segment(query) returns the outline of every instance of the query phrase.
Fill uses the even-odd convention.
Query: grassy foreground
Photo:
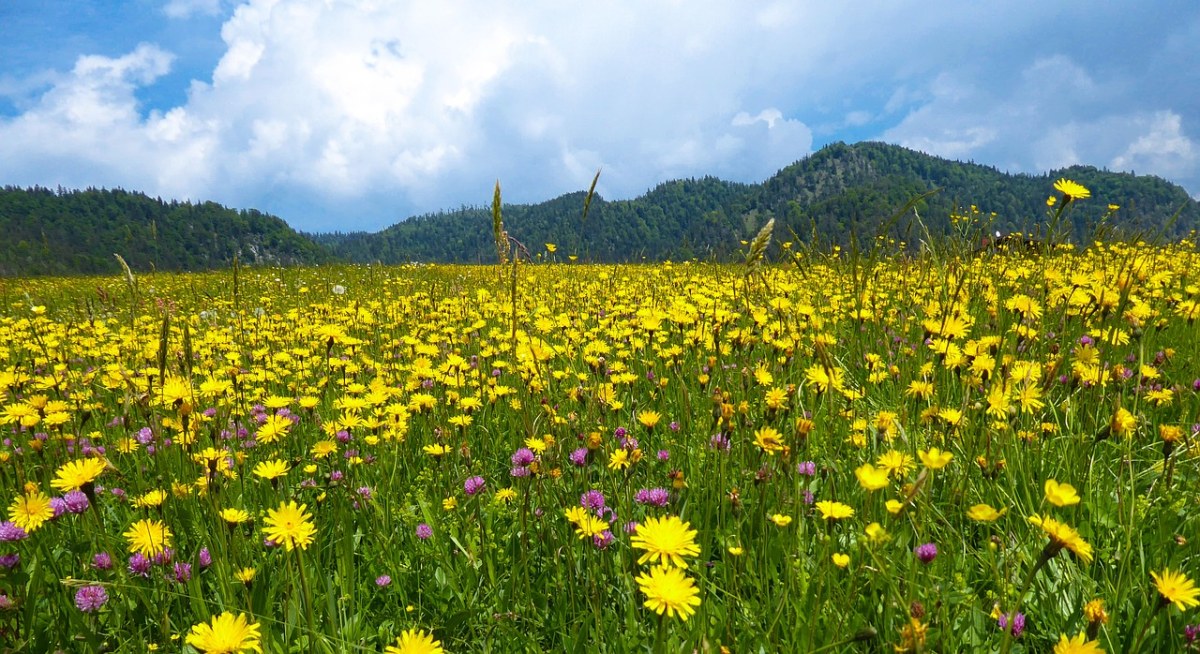
[[[917,257],[796,254],[787,264],[608,266],[521,262],[507,267],[337,267],[4,282],[0,289],[0,495],[9,521],[0,526],[0,646],[15,651],[391,652],[482,651],[1176,652],[1195,647],[1200,499],[1197,438],[1200,427],[1200,255],[1189,242],[1165,247],[1116,244],[1014,251],[948,245]]]

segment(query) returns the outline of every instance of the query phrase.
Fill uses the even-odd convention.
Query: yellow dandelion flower
[[[245,614],[234,615],[228,611],[213,617],[211,623],[201,623],[192,627],[186,639],[187,644],[206,654],[229,654],[248,651],[261,652],[260,640],[261,636],[258,623],[251,622]]]
[[[31,534],[54,515],[50,502],[50,498],[40,491],[33,491],[17,497],[9,507],[9,519],[20,528]]]
[[[1196,588],[1192,580],[1184,572],[1176,572],[1164,568],[1162,572],[1151,571],[1151,575],[1154,580],[1155,586],[1164,604],[1174,604],[1178,609],[1183,610],[1200,605],[1200,589]]]
[[[664,566],[660,566],[642,574],[636,578],[639,588],[647,597],[643,605],[661,615],[665,614],[669,617],[677,617],[686,622],[689,617],[695,613],[695,607],[700,605],[699,589],[695,587],[694,581],[679,568]]]
[[[170,529],[161,521],[144,519],[136,522],[123,534],[129,543],[129,551],[134,552],[139,552],[148,557],[152,557],[161,553],[171,544],[173,535]]]
[[[635,534],[629,543],[635,549],[646,551],[638,560],[639,564],[653,562],[665,565],[671,564],[681,568],[687,566],[684,556],[699,556],[701,547],[694,542],[698,531],[690,529],[690,524],[681,520],[678,516],[667,516],[663,518],[651,517],[636,527]]]
[[[264,520],[264,534],[276,543],[284,545],[287,551],[291,551],[297,546],[304,550],[313,542],[316,528],[312,521],[312,516],[306,512],[306,505],[299,505],[294,501],[282,503],[277,509],[269,510],[267,516]]]
[[[397,637],[396,644],[387,646],[384,650],[385,654],[443,654],[444,650],[441,645],[440,641],[434,639],[432,635],[420,629],[409,629]]]

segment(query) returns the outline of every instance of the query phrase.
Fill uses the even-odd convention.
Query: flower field
[[[695,651],[700,652],[1177,652],[1195,648],[1200,504],[1200,254],[1187,242],[1007,250],[945,247],[916,256],[785,253],[782,261],[758,266],[675,264],[612,266],[523,261],[506,266],[333,267],[4,281],[0,287],[0,502],[0,643],[6,651],[327,652]]]

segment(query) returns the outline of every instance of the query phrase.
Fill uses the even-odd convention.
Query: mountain
[[[506,205],[502,210],[506,230],[533,253],[543,252],[545,243],[558,244],[558,259],[573,253],[585,261],[732,260],[768,219],[776,219],[772,258],[783,241],[797,240],[822,247],[868,243],[880,234],[913,244],[931,235],[949,234],[951,212],[965,213],[973,204],[988,223],[980,231],[1037,233],[1045,221],[1054,181],[1062,176],[1087,186],[1093,197],[1073,204],[1065,229],[1076,243],[1091,239],[1110,204],[1121,206],[1106,223],[1114,235],[1175,240],[1200,227],[1200,205],[1181,188],[1158,178],[1074,166],[1041,175],[1009,175],[990,167],[951,161],[883,143],[836,144],[823,148],[758,184],[733,183],[710,177],[664,182],[636,199],[615,201],[594,197],[585,221],[581,217],[585,194],[580,191],[533,205]],[[252,210],[235,211],[213,203],[169,202],[120,189],[73,191],[4,187],[0,196],[0,276],[119,272],[114,253],[121,254],[134,270],[197,270],[229,267],[235,256],[244,264],[313,264],[331,261],[399,263],[409,261],[488,263],[496,261],[490,207],[471,207],[410,218],[376,233],[299,234],[278,218]],[[914,207],[889,220],[918,197]]]
[[[504,206],[502,215],[508,232],[536,253],[548,242],[559,245],[559,256],[571,252],[595,261],[629,261],[698,258],[727,260],[771,218],[776,218],[775,245],[795,238],[829,244],[867,243],[879,234],[914,243],[929,234],[948,234],[951,212],[966,213],[973,204],[990,223],[986,231],[1035,233],[1046,220],[1047,202],[1056,179],[1066,177],[1089,188],[1093,196],[1072,206],[1067,227],[1076,243],[1090,239],[1111,203],[1120,207],[1107,223],[1117,235],[1177,239],[1200,227],[1200,205],[1181,188],[1154,176],[1139,176],[1076,166],[1039,175],[1013,175],[985,166],[942,159],[894,145],[866,142],[853,145],[832,144],[789,166],[761,184],[737,184],[710,177],[665,182],[637,199],[610,202],[594,197],[586,221],[581,221],[584,193],[572,193],[540,204]],[[495,262],[490,208],[477,207],[414,217],[376,233],[345,233],[312,235],[335,256],[351,261],[392,263],[406,261]],[[887,221],[914,199],[934,191],[897,220]]]
[[[327,250],[291,229],[283,220],[252,210],[235,211],[213,203],[168,202],[125,190],[96,190],[72,191],[5,187],[0,190],[0,232],[6,236],[0,243],[0,276],[24,276],[50,274],[115,273],[121,270],[114,254],[120,254],[134,270],[198,270],[228,267],[236,256],[245,264],[311,264],[331,260]]]

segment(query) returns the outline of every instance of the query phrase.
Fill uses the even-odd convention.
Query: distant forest
[[[1111,204],[1119,206],[1106,225],[1114,238],[1134,236],[1175,241],[1200,227],[1200,206],[1181,187],[1157,178],[1076,166],[1036,176],[1006,174],[987,166],[949,161],[885,143],[833,144],[793,164],[760,184],[738,184],[710,177],[664,182],[636,199],[612,202],[595,196],[585,221],[581,216],[585,194],[581,191],[533,205],[504,205],[503,214],[507,231],[536,252],[546,243],[556,243],[560,260],[572,254],[585,261],[729,260],[771,217],[776,220],[774,249],[783,241],[796,240],[820,247],[868,243],[880,235],[913,244],[926,237],[948,234],[952,212],[965,213],[974,205],[990,231],[1036,233],[1044,224],[1054,180],[1063,176],[1087,186],[1093,197],[1074,206],[1064,230],[1078,243],[1090,238]],[[0,276],[118,272],[114,252],[122,255],[135,270],[203,270],[230,266],[235,257],[244,264],[284,265],[334,262],[495,262],[490,206],[411,217],[377,233],[298,234],[279,218],[252,210],[233,210],[214,203],[171,202],[124,190],[72,190],[4,187],[0,193]],[[923,199],[896,217],[915,198]]]

